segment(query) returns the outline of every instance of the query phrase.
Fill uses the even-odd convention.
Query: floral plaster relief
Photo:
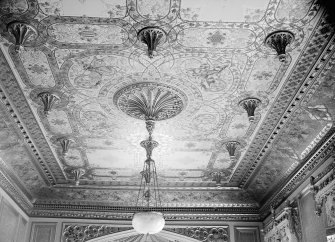
[[[250,0],[246,1],[242,0],[212,0],[212,4],[208,4],[208,1],[204,0],[182,0],[181,3],[181,18],[185,20],[194,21],[213,21],[236,22],[255,22],[261,20],[265,13],[268,4],[268,0]]]
[[[49,26],[48,31],[49,36],[55,40],[64,43],[76,43],[87,44],[91,43],[98,44],[112,44],[119,45],[123,43],[128,39],[127,31],[118,26],[112,25],[96,25],[74,24],[56,24]]]
[[[256,61],[251,72],[247,83],[246,90],[254,92],[261,91],[268,91],[269,88],[274,79],[274,78],[278,71],[281,64],[278,60],[276,56],[266,56],[268,57],[264,57],[257,60]]]
[[[81,155],[80,150],[76,149],[69,149],[68,153],[64,156],[65,164],[70,166],[77,167],[83,167],[85,164],[83,160],[82,159]]]
[[[79,89],[89,89],[89,92],[85,93],[87,95],[97,95],[98,89],[97,92],[92,92],[92,90],[97,89],[107,83],[111,84],[115,84],[120,81],[117,77],[130,71],[143,70],[143,67],[140,67],[136,62],[132,62],[135,64],[130,66],[129,59],[125,57],[112,55],[113,56],[106,56],[98,55],[94,56],[81,58],[76,58],[72,60],[72,64],[68,72],[68,76],[70,83],[74,88]],[[79,90],[82,92],[84,90]]]
[[[227,49],[242,49],[246,48],[252,44],[255,40],[255,34],[249,30],[243,29],[213,29],[215,28],[208,29],[202,28],[204,29],[198,28],[188,28],[178,33],[178,42],[182,45],[188,47],[207,47]]]
[[[226,134],[227,137],[241,137],[245,136],[250,124],[248,117],[245,113],[239,113],[233,117],[231,122],[229,126],[228,132]]]
[[[190,78],[195,79],[202,90],[206,92],[226,92],[230,90],[234,87],[234,77],[232,72],[229,67],[229,63],[218,62],[214,60],[210,60],[206,61],[205,59],[201,60],[202,59],[187,59],[180,64],[183,70]]]
[[[72,133],[72,129],[67,115],[65,111],[57,110],[54,110],[50,111],[47,117],[48,123],[49,123],[51,132],[56,133],[63,134],[67,134]]]
[[[41,51],[28,48],[25,48],[25,50],[20,52],[20,58],[25,68],[26,73],[28,74],[29,80],[33,85],[45,87],[52,87],[55,85],[55,81],[49,65],[48,66],[48,61],[45,54]]]
[[[39,6],[44,13],[48,15],[63,16],[84,16],[91,17],[114,18],[121,18],[125,16],[127,8],[126,7],[126,0],[49,0],[47,1],[39,0]]]

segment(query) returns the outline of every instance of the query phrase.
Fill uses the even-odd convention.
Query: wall
[[[131,228],[131,221],[120,221],[100,220],[71,219],[51,218],[29,218],[17,204],[0,188],[0,242],[63,242],[62,237],[63,231],[66,225],[99,225],[104,224],[119,228],[124,227]],[[166,225],[167,228],[183,228],[190,227],[194,228],[205,227],[210,228],[227,227],[230,239],[229,242],[262,242],[259,231],[262,227],[262,223],[258,222],[233,222],[223,221],[219,222],[199,221],[188,222],[186,221],[179,221],[177,222],[171,222]]]
[[[316,216],[315,211],[314,213],[315,207],[315,203],[313,197],[311,193],[308,193],[308,194],[304,196],[299,199],[300,206],[299,207],[301,215],[301,219],[303,235],[305,242],[325,242],[327,241],[326,236],[325,212],[323,211],[320,217]]]
[[[96,220],[74,219],[48,218],[31,218],[31,227],[30,238],[29,242],[62,242],[64,241],[62,237],[64,230],[65,226],[70,225],[84,226],[89,225],[110,225],[114,227],[123,228],[121,227],[131,228],[131,221],[116,221]],[[229,222],[223,221],[218,223],[210,222],[181,222],[171,223],[165,226],[165,228],[181,228],[190,227],[194,228],[205,227],[224,227],[228,226],[229,235],[230,239],[229,242],[262,242],[259,231],[263,224],[256,222]]]
[[[0,187],[0,242],[26,242],[28,237],[28,233],[27,232],[29,224],[29,218],[4,191]]]
[[[29,242],[52,242],[56,241],[56,235],[57,223],[55,222],[41,221],[39,222],[33,222],[31,223],[30,234],[30,238]]]

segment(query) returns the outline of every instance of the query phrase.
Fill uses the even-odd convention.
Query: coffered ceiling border
[[[286,123],[290,118],[289,114],[293,114],[296,109],[303,104],[307,103],[312,96],[315,92],[320,84],[322,79],[328,72],[331,68],[335,66],[335,35],[332,35],[332,39],[328,42],[327,46],[319,57],[311,70],[308,75],[307,81],[303,84],[301,88],[294,97],[292,103],[287,111],[288,115],[283,114],[287,117]],[[307,147],[305,152],[301,159],[300,165],[294,170],[297,171],[302,167],[309,164],[308,162],[310,158],[319,147],[323,146],[325,141],[334,133],[334,128],[332,128],[323,134],[323,135],[315,146]],[[270,197],[282,187],[291,179],[292,175],[286,174],[286,176],[283,176],[278,179],[278,183],[273,186],[265,196],[260,203],[262,205],[267,202]],[[261,167],[257,167],[255,172],[249,180],[246,186],[250,184],[252,178],[256,176],[257,170]],[[281,128],[277,126],[273,133],[276,135]],[[271,141],[268,146],[271,147]],[[283,119],[282,123],[286,122]]]
[[[334,30],[330,28],[325,19],[325,15],[319,20],[319,21],[298,61],[292,69],[289,77],[272,107],[263,121],[263,128],[260,128],[252,143],[243,158],[246,162],[238,166],[233,175],[230,182],[241,187],[247,187],[257,172],[265,154],[271,147],[271,145],[275,138],[286,123],[306,92],[311,86],[322,70],[331,56],[330,52],[334,52],[333,43],[329,41],[333,38]],[[311,63],[314,59],[315,61]]]
[[[335,36],[333,36],[333,40],[329,42],[328,48],[325,49],[324,53],[320,56],[319,60],[315,65],[310,75],[310,79],[315,79],[312,89],[307,90],[306,94],[301,100],[300,105],[308,102],[309,100],[318,88],[322,81],[324,77],[328,74],[329,70],[335,66]],[[302,157],[302,161],[300,166],[296,170],[296,171],[301,168],[309,165],[309,160],[313,158],[318,150],[325,146],[329,145],[328,140],[332,138],[335,131],[334,124],[323,136],[314,146],[312,145],[306,149],[307,151]],[[288,183],[290,177],[288,179],[284,178],[271,190],[276,191]],[[263,203],[273,195],[273,192],[267,195],[263,200]],[[296,172],[293,172],[294,176]]]
[[[8,120],[11,122],[11,126],[18,136],[23,138],[25,147],[29,153],[31,159],[35,166],[38,170],[39,174],[45,183],[49,185],[49,181],[45,175],[44,172],[39,165],[40,160],[40,156],[38,152],[36,147],[31,139],[28,134],[27,129],[21,121],[16,112],[13,108],[6,96],[1,87],[0,88],[0,111],[3,116],[3,118]],[[19,185],[22,190],[26,193],[28,197],[32,197],[31,196],[28,191],[25,190],[24,186],[14,174],[10,174],[11,173],[7,168],[6,172],[14,177],[17,181],[17,185]],[[5,168],[6,163],[2,163],[4,164],[3,168]]]
[[[270,211],[270,206],[276,207],[307,179],[310,177],[310,176],[317,168],[322,163],[335,153],[335,127],[333,127],[324,138],[320,143],[321,143],[312,150],[311,155],[307,157],[307,161],[301,168],[296,170],[292,175],[290,179],[286,182],[281,184],[281,188],[279,187],[276,193],[270,197],[265,199],[267,200],[262,206],[259,211],[260,212],[260,216],[263,220],[267,216]]]
[[[18,125],[27,142],[30,143],[31,152],[34,154],[44,172],[42,176],[52,185],[56,184],[55,175],[64,179],[66,179],[52,151],[49,146],[39,125],[24,95],[21,90],[21,88],[16,79],[1,48],[0,55],[0,69],[3,74],[0,79],[0,93],[3,100],[7,100],[5,104],[8,108],[14,120]]]
[[[318,142],[316,146],[309,150],[309,153],[305,156],[301,166],[296,169],[288,179],[284,179],[277,185],[275,189],[278,192],[267,195],[264,199],[264,203],[260,209],[260,214],[262,218],[266,216],[271,206],[275,206],[285,199],[287,197],[304,181],[308,178],[315,169],[335,151],[335,127],[332,127],[322,139]],[[310,79],[316,79],[313,89],[309,89],[301,102],[307,102],[311,97],[321,83],[322,79],[326,76],[330,69],[335,66],[335,51],[334,53],[335,40],[334,35],[332,41],[329,42],[328,46],[318,60],[310,74]]]

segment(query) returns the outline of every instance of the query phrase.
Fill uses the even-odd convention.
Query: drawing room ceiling
[[[156,0],[50,0],[46,1],[26,0],[6,0],[1,2],[1,57],[0,154],[2,165],[25,194],[36,204],[89,204],[117,206],[133,206],[136,195],[146,151],[138,144],[147,137],[144,119],[133,113],[128,101],[135,96],[146,95],[149,90],[172,96],[178,100],[175,113],[166,113],[155,122],[154,139],[160,143],[152,156],[156,162],[164,207],[239,207],[257,209],[264,205],[299,167],[304,165],[311,152],[331,132],[335,113],[332,61],[332,30],[324,24],[323,11],[310,0]],[[7,31],[8,23],[22,20],[36,30],[19,50],[13,46],[14,37]],[[166,36],[149,58],[147,46],[138,38],[139,31],[146,27],[157,27]],[[283,31],[290,40],[284,59],[280,59],[275,50],[265,43],[266,36],[276,31]],[[43,99],[51,104],[51,110],[46,113]],[[253,117],[248,117],[247,109],[255,108]]]

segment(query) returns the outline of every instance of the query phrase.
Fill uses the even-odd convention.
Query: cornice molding
[[[134,213],[133,212],[125,213],[110,212],[104,211],[100,212],[92,210],[88,211],[84,211],[76,210],[78,211],[55,210],[47,209],[43,210],[34,208],[30,214],[31,217],[39,217],[66,218],[89,219],[97,219],[114,220],[118,220],[131,221]],[[232,221],[255,222],[260,222],[259,214],[237,213],[226,214],[210,213],[181,213],[165,213],[164,215],[166,222],[181,221]]]
[[[313,150],[311,155],[307,157],[307,161],[301,168],[297,170],[294,174],[282,187],[277,193],[272,195],[265,203],[260,209],[260,216],[263,220],[267,216],[270,210],[270,206],[276,207],[296,189],[314,172],[317,167],[330,157],[330,156],[335,150],[335,126],[329,132],[322,143]]]
[[[273,107],[262,122],[268,126],[274,124],[273,129],[264,128],[259,131],[258,137],[255,137],[254,142],[262,144],[264,140],[264,145],[252,144],[251,145],[244,158],[250,160],[250,166],[238,167],[232,177],[231,182],[237,182],[240,187],[246,187],[250,184],[261,165],[264,157],[268,150],[271,149],[271,145],[280,131],[288,121],[293,112],[302,100],[305,94],[321,72],[330,59],[331,55],[334,51],[334,30],[324,31],[326,23],[326,21],[323,15],[308,42],[304,51],[301,55],[298,62],[296,63],[287,79],[286,83],[277,99],[272,106]],[[310,51],[316,45],[322,50],[320,54]],[[307,62],[314,58],[316,59],[315,63],[309,66],[305,66]],[[284,105],[288,95],[293,97],[288,105]]]
[[[331,153],[333,160],[331,164],[330,164],[321,172],[316,177],[311,177],[310,180],[310,189],[313,195],[313,197],[315,201],[315,212],[317,216],[320,216],[322,212],[322,208],[323,206],[327,201],[328,197],[335,195],[335,147],[332,153]],[[328,211],[330,207],[326,206],[326,211],[330,216],[332,212]],[[332,197],[329,202],[332,203]]]
[[[47,144],[43,134],[24,95],[8,62],[1,47],[0,56],[0,60],[1,72],[4,74],[0,80],[0,96],[10,115],[22,133],[24,139],[29,145],[31,152],[35,157],[44,173],[42,177],[51,184],[56,184],[56,182],[49,166],[50,162],[46,162],[45,159],[55,159],[49,146],[43,146],[43,144]],[[59,166],[54,168],[63,174]],[[58,164],[58,161],[52,164]]]

